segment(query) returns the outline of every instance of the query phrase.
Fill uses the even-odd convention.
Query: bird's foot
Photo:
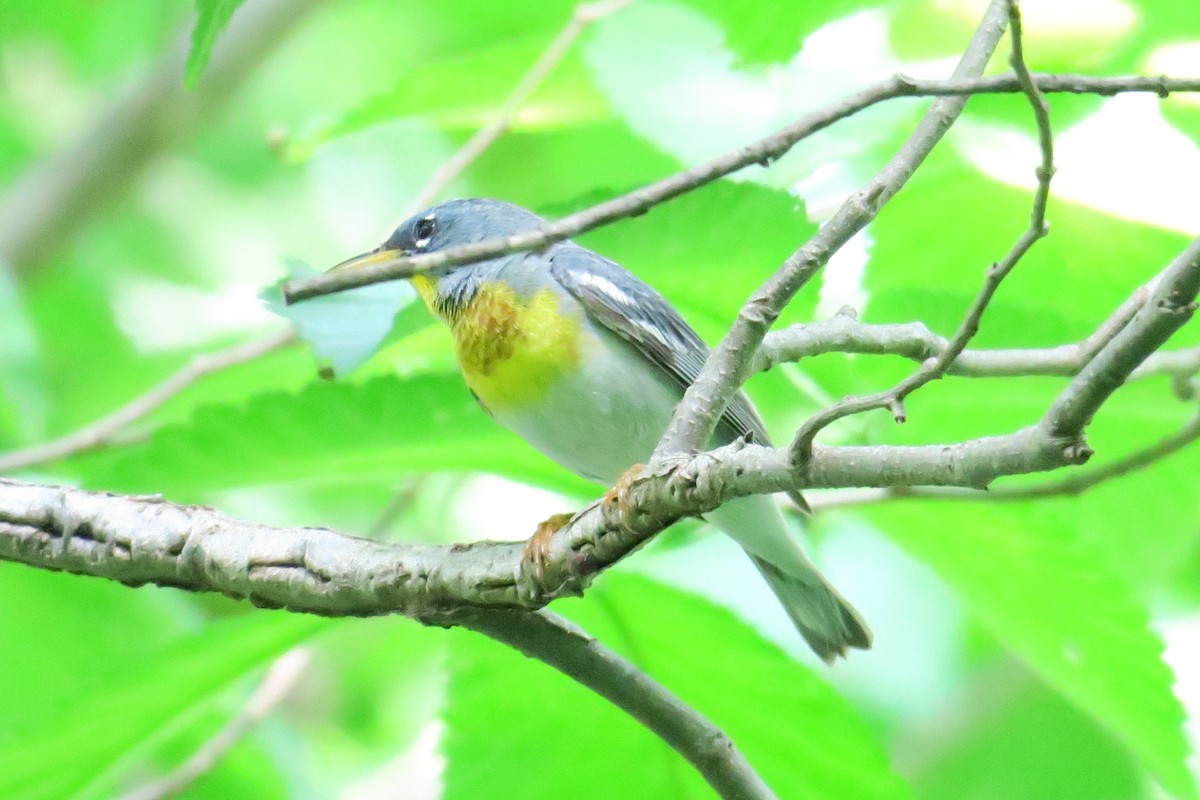
[[[618,479],[614,487],[605,494],[602,503],[603,510],[607,512],[618,510],[622,516],[629,514],[631,507],[629,494],[634,485],[641,477],[645,469],[645,464],[635,464],[623,473]]]
[[[527,541],[523,553],[522,559],[530,568],[538,584],[544,584],[546,566],[550,560],[550,548],[554,535],[572,520],[575,515],[571,513],[561,513],[553,515],[540,523],[535,532]]]

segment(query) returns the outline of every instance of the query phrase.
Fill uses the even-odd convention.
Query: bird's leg
[[[527,541],[523,551],[522,560],[530,568],[538,584],[544,584],[546,566],[550,561],[550,550],[554,535],[579,515],[567,512],[553,515],[540,523],[535,532]],[[607,492],[599,502],[603,512],[615,511],[623,515],[630,513],[629,491],[644,472],[644,465],[638,464],[628,469],[618,479],[614,487]]]
[[[554,535],[572,520],[575,515],[571,513],[559,513],[551,516],[539,524],[534,534],[527,540],[522,557],[523,561],[529,565],[538,583],[544,583],[545,566],[550,561],[550,547]]]
[[[624,472],[618,479],[614,486],[604,496],[602,503],[604,511],[611,511],[615,506],[623,516],[631,511],[629,493],[637,481],[642,476],[645,464],[635,464]]]

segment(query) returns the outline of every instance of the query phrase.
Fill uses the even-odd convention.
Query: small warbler
[[[468,265],[436,269],[411,278],[426,305],[452,330],[457,358],[467,384],[484,410],[553,460],[580,475],[610,486],[651,455],[684,391],[695,380],[710,351],[665,297],[616,263],[568,240],[535,252],[519,252]],[[812,649],[828,663],[851,647],[869,648],[872,634],[855,610],[824,578],[794,540],[776,503],[767,495],[731,499],[705,516],[744,548]],[[405,220],[380,248],[337,265],[334,270],[347,270],[541,228],[547,221],[518,206],[490,199],[463,199],[444,203]],[[725,410],[711,443],[718,446],[742,437],[762,445],[770,443],[762,422],[747,396],[740,391]]]

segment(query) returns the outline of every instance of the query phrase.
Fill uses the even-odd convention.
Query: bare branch
[[[872,324],[860,322],[850,315],[840,313],[827,320],[796,325],[767,335],[753,363],[753,371],[767,370],[778,364],[829,353],[847,353],[901,356],[919,362],[934,358],[947,347],[949,340],[932,332],[922,323]],[[1084,341],[1049,348],[964,350],[950,366],[946,374],[980,378],[1031,376],[1053,376],[1072,377],[1094,356],[1090,338]],[[1190,377],[1200,371],[1200,346],[1173,351],[1154,352],[1129,378],[1135,380],[1159,375]]]
[[[746,760],[729,737],[701,714],[686,705],[646,674],[568,620],[546,611],[488,610],[472,609],[451,616],[454,624],[473,629],[551,666],[591,689],[631,715],[690,762],[702,775],[719,796],[728,800],[772,800],[776,797]]]
[[[587,2],[576,6],[569,21],[522,78],[497,113],[493,121],[476,132],[467,142],[436,170],[401,217],[407,217],[426,208],[501,136],[508,130],[519,109],[563,60],[579,37],[593,24],[627,6],[633,0],[608,0],[604,2]]]
[[[262,720],[286,698],[306,668],[310,660],[307,650],[297,648],[286,653],[273,662],[241,711],[190,757],[171,773],[156,781],[122,796],[121,800],[165,800],[183,792],[200,777],[214,768],[227,753],[253,731]]]
[[[389,264],[327,274],[285,284],[283,291],[286,302],[290,303],[384,281],[407,278],[419,272],[486,260],[517,251],[538,249],[626,217],[639,215],[656,205],[754,164],[767,166],[808,136],[878,103],[897,98],[942,97],[961,104],[969,94],[1014,93],[1023,91],[1016,75],[1008,74],[981,78],[958,78],[947,80],[918,80],[900,74],[809,114],[768,137],[634,191],[555,221],[537,231],[492,239],[398,260]],[[1057,74],[1034,76],[1038,88],[1044,92],[1063,92],[1108,95],[1130,92],[1152,92],[1164,97],[1171,92],[1200,91],[1200,79],[1151,78],[1135,77],[1105,78]],[[857,202],[870,201],[870,194],[861,194]]]
[[[846,305],[829,319],[810,323],[801,323],[767,334],[752,363],[751,372],[769,370],[778,364],[829,353],[849,353],[899,356],[921,362],[934,358],[949,346],[949,340],[934,333],[922,323],[871,324],[858,321],[856,310]],[[1070,377],[1075,375],[1119,332],[1129,323],[1150,297],[1153,289],[1165,273],[1165,268],[1163,273],[1137,289],[1091,334],[1080,342],[1047,348],[1024,348],[985,350],[964,350],[950,365],[948,374],[982,378],[1044,375]],[[1200,346],[1176,351],[1155,352],[1130,377],[1137,380],[1160,374],[1184,381],[1200,372]]]
[[[709,357],[700,374],[686,392],[651,460],[652,466],[671,453],[694,452],[704,448],[726,406],[749,375],[749,367],[760,342],[793,296],[840,248],[877,216],[881,208],[898,192],[946,133],[965,107],[968,96],[941,97],[932,104],[902,148],[874,178],[845,201],[829,221],[806,244],[790,256],[778,270],[745,304],[726,336]],[[1006,18],[1003,0],[993,0],[953,74],[953,79],[976,77],[984,70],[1005,29]]]
[[[0,260],[20,271],[45,263],[95,215],[128,189],[148,162],[167,148],[190,137],[204,122],[215,115],[265,58],[318,3],[314,0],[258,0],[246,3],[233,18],[216,47],[213,60],[194,90],[183,91],[183,76],[191,30],[182,33],[147,78],[124,93],[71,146],[27,170],[0,199]]]
[[[1052,136],[1048,108],[1024,61],[1021,20],[1017,0],[1007,0],[1011,43],[1010,64],[1032,107],[1039,134],[1041,161],[1036,171],[1037,182],[1029,224],[1005,257],[987,271],[983,287],[974,300],[958,330],[937,356],[924,362],[919,370],[890,390],[864,397],[851,397],[829,407],[810,418],[799,428],[792,445],[792,454],[798,465],[809,455],[814,437],[825,427],[843,417],[879,408],[901,408],[908,395],[925,385],[944,376],[979,330],[985,312],[1000,285],[1034,244],[1048,233],[1045,215],[1054,168]],[[905,422],[905,416],[892,412],[897,422]]]
[[[896,500],[913,499],[958,500],[988,502],[1001,502],[1081,495],[1103,484],[1149,467],[1176,454],[1200,438],[1200,415],[1196,415],[1184,428],[1150,445],[1097,468],[1089,468],[1068,478],[1051,480],[1027,486],[1001,486],[983,490],[948,487],[897,487],[844,490],[834,490],[827,493],[810,493],[805,497],[812,511],[867,505]]]
[[[180,369],[147,392],[111,414],[86,427],[55,440],[42,444],[0,455],[0,473],[12,472],[92,450],[107,444],[124,429],[147,416],[206,375],[253,360],[295,342],[295,333],[288,328],[259,340],[243,343],[218,352],[196,356]]]
[[[1181,430],[1151,445],[1105,465],[1062,479],[1049,481],[1027,487],[998,487],[986,493],[992,500],[1011,501],[1066,495],[1073,496],[1081,494],[1103,483],[1148,467],[1180,451],[1200,437],[1200,414]]]
[[[1041,426],[1049,437],[1065,441],[1075,441],[1083,448],[1082,432],[1101,405],[1118,388],[1194,314],[1197,294],[1200,289],[1200,239],[1196,239],[1172,262],[1147,303],[1143,305],[1131,321],[1114,336],[1075,377],[1042,419]]]
[[[1064,451],[1032,428],[1012,434],[949,445],[909,447],[816,447],[806,476],[797,476],[784,449],[737,444],[675,462],[633,484],[626,503],[590,505],[552,538],[544,571],[537,574],[523,557],[524,542],[481,542],[451,545],[402,544],[355,538],[320,528],[273,528],[236,520],[207,508],[171,504],[157,497],[128,497],[0,480],[0,560],[108,578],[132,585],[149,583],[248,598],[258,605],[333,616],[401,613],[424,621],[463,606],[537,608],[559,596],[578,595],[597,574],[682,517],[706,513],[732,497],[815,487],[917,485],[985,486],[997,476],[1050,469],[1065,464]]]

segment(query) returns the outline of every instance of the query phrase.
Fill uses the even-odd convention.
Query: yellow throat
[[[412,283],[430,310],[449,325],[454,339],[457,359],[467,384],[485,406],[494,413],[537,401],[569,370],[577,366],[580,360],[581,318],[576,314],[563,314],[556,294],[548,289],[539,290],[530,298],[520,298],[508,284],[498,281],[485,281],[467,305],[450,313],[438,307],[436,278],[416,274]]]

